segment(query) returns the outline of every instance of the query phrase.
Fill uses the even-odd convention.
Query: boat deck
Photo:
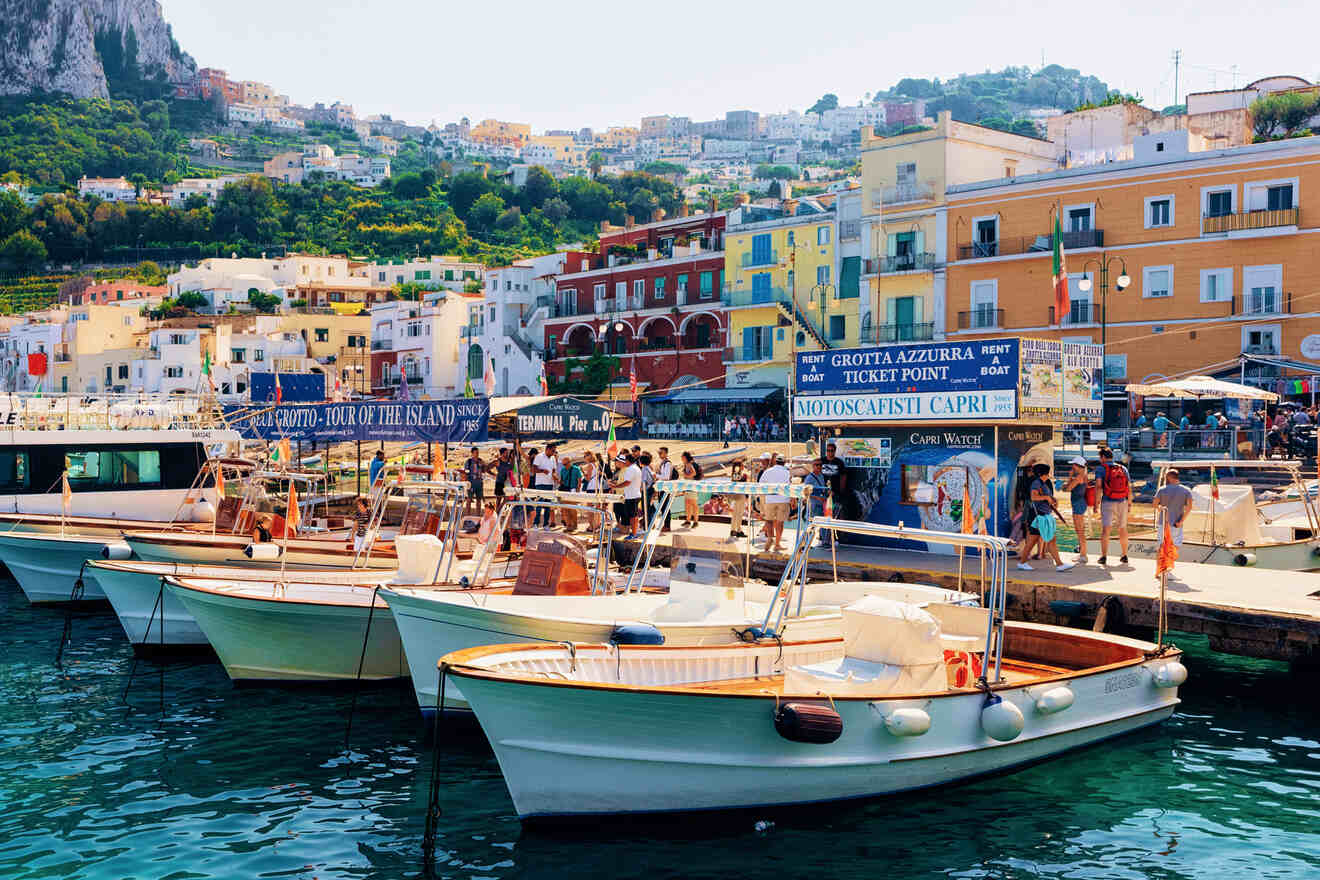
[[[735,695],[784,695],[784,675],[774,675],[692,683],[681,686],[686,689]],[[1068,674],[1069,670],[1034,664],[1014,662],[1005,659],[1002,666],[1003,682],[1008,685],[1021,685],[1036,680]],[[969,691],[976,688],[964,688]]]
[[[1208,636],[1212,649],[1227,653],[1311,665],[1320,664],[1320,580],[1312,573],[1179,562],[1168,580],[1169,629]],[[1117,564],[1117,545],[1112,544],[1111,564],[1104,568],[1093,561],[1063,573],[1037,566],[1035,571],[1017,571],[1010,557],[1008,619],[1091,628],[1102,605],[1108,604],[1106,615],[1111,632],[1115,622],[1150,632],[1158,615],[1159,582],[1155,577],[1153,560],[1134,557],[1129,564]],[[958,556],[913,551],[840,546],[837,556],[840,579],[897,580],[929,584],[976,593],[979,589],[980,558],[967,554],[960,579]],[[747,541],[727,542],[728,523],[702,523],[695,530],[679,529],[661,536],[652,565],[667,565],[674,535],[744,555]],[[754,544],[747,566],[752,575],[777,582],[788,557],[786,553],[769,553]],[[809,572],[814,579],[832,579],[830,550],[814,547]],[[639,542],[617,539],[614,548],[618,558],[630,562]],[[785,548],[793,543],[792,528],[785,528]]]

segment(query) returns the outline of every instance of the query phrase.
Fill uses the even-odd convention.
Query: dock
[[[1310,573],[1210,565],[1178,561],[1167,582],[1168,630],[1207,636],[1211,649],[1240,656],[1288,662],[1300,667],[1320,666],[1320,576]],[[1105,630],[1153,635],[1158,614],[1159,586],[1153,560],[1133,558],[1130,563],[1101,566],[1094,561],[1065,572],[1055,572],[1053,565],[1035,560],[1033,572],[1015,570],[1015,558],[1010,556],[1007,605],[1008,619],[1093,629],[1099,616]],[[980,583],[980,559],[968,553],[960,582],[958,556],[914,551],[841,545],[837,551],[838,575],[842,580],[888,580],[930,584],[977,593]],[[678,529],[677,535],[698,538],[704,546],[721,545],[736,553],[746,553],[747,541],[727,542],[728,524],[704,522],[696,530]],[[787,553],[768,553],[754,543],[749,560],[750,575],[777,582],[788,559]],[[813,579],[832,579],[833,563],[829,549],[813,548],[808,574]],[[668,564],[673,532],[661,536],[654,552],[652,565]],[[615,558],[630,563],[640,542],[615,539]],[[785,548],[792,546],[792,529],[785,529]],[[1064,553],[1065,563],[1074,557]]]

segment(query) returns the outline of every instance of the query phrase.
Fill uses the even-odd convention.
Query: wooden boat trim
[[[470,665],[472,661],[487,655],[542,650],[552,646],[545,643],[518,643],[520,644],[479,646],[458,651],[448,656],[455,658],[447,663],[443,658],[438,665],[441,671],[461,677],[542,686],[664,695],[698,696],[731,699],[774,699],[774,693],[732,693],[700,688],[701,683],[665,686],[642,686],[605,682],[568,681],[531,674],[498,672]],[[1137,656],[1111,663],[1069,671],[1024,682],[1005,682],[989,686],[991,691],[1014,690],[1070,680],[1143,665],[1151,659],[1139,651]],[[833,702],[892,702],[956,697],[979,693],[975,687],[958,690],[877,696],[873,695],[830,695]],[[659,651],[691,651],[692,646],[634,646],[632,650]],[[731,643],[723,645],[701,646],[696,651],[746,649],[746,643]],[[1008,623],[1006,627],[1057,633],[1056,629],[1034,624]],[[798,647],[843,641],[839,638],[784,643],[785,646]],[[826,699],[822,693],[809,694],[780,694],[779,698]],[[602,652],[616,649],[603,645],[579,645],[579,651]],[[1163,657],[1176,660],[1183,652],[1172,647]],[[630,646],[619,646],[618,651],[630,651]]]
[[[255,595],[247,593],[236,593],[200,585],[197,580],[223,580],[194,576],[180,576],[162,575],[169,585],[192,592],[245,601],[268,602],[278,604],[357,608],[368,607],[366,603],[350,603],[310,598],[294,598],[276,595]],[[432,584],[416,585],[392,584],[385,581],[361,583],[319,583],[295,581],[273,581],[263,578],[277,588],[293,585],[302,585],[320,587],[355,587],[374,590],[378,587],[395,587],[435,592],[462,592],[470,594],[492,594],[507,593],[512,590],[512,582],[503,580],[497,585],[479,588],[464,588],[456,584]],[[376,608],[389,608],[388,603],[378,593],[375,600]],[[382,576],[387,575],[389,571],[381,571]],[[244,583],[261,583],[255,580]],[[237,578],[224,578],[228,580],[240,580]]]
[[[177,544],[182,545],[224,549],[245,547],[252,543],[251,537],[244,535],[201,535],[182,532],[176,535],[167,535],[156,532],[129,531],[125,533],[125,538],[146,544],[165,546]],[[333,554],[351,558],[355,551],[346,548],[347,542],[339,539],[319,539],[294,538],[287,543],[288,552],[309,552]],[[394,548],[378,548],[372,549],[372,558],[397,558]],[[270,543],[283,548],[285,544],[284,539],[273,539]]]

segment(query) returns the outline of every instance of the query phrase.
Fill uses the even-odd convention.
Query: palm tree
[[[603,159],[599,151],[592,151],[589,155],[588,160],[591,176],[593,180],[599,176],[603,163]]]

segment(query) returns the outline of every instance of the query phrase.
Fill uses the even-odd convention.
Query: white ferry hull
[[[166,588],[190,613],[218,656],[230,678],[237,683],[278,682],[350,682],[357,679],[360,658],[363,681],[382,681],[404,677],[409,673],[399,636],[389,609],[380,602],[371,616],[369,606],[372,585],[352,588],[363,596],[362,606],[285,602],[194,589],[172,582]],[[364,637],[368,637],[365,659],[362,654]]]
[[[0,533],[0,559],[8,568],[31,604],[67,603],[73,601],[104,601],[106,597],[99,586],[84,576],[82,593],[75,596],[75,583],[82,573],[85,561],[100,559],[102,550],[109,541],[107,537],[68,536],[10,533]]]
[[[1067,680],[1076,702],[1057,714],[1041,715],[1027,686],[996,691],[1021,709],[1026,723],[1021,734],[1007,743],[989,739],[979,724],[985,698],[979,691],[921,699],[836,699],[833,705],[843,719],[843,735],[830,745],[790,742],[775,732],[773,697],[578,687],[575,682],[545,684],[449,673],[445,699],[458,683],[494,749],[520,819],[742,809],[876,797],[958,782],[1019,767],[1159,723],[1171,716],[1178,702],[1175,689],[1155,687],[1153,670],[1168,661],[1156,658],[1136,667],[1082,675]],[[918,736],[896,736],[887,732],[882,714],[906,707],[924,710],[931,719],[929,732]]]

